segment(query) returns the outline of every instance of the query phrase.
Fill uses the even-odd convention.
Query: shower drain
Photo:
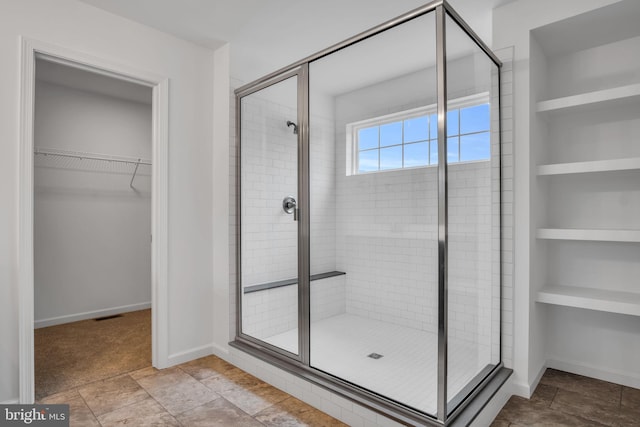
[[[367,356],[368,357],[374,359],[379,359],[383,357],[383,355],[375,353],[372,353]]]

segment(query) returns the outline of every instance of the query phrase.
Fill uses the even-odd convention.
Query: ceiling
[[[174,35],[212,49],[231,43],[231,72],[233,77],[247,82],[287,65],[424,4],[426,0],[196,0],[79,0],[85,3]],[[493,8],[509,3],[515,0],[450,0],[450,3],[487,44],[491,45],[491,12]]]

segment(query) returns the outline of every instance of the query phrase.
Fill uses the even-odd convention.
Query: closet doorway
[[[142,368],[167,366],[167,300],[168,80],[156,75],[32,40],[23,40],[20,201],[19,208],[21,226],[19,230],[20,326],[19,336],[20,376],[20,403],[31,403],[43,397]]]
[[[151,254],[152,88],[43,59],[36,59],[34,130],[34,285],[35,395],[37,399],[103,379],[151,366]]]

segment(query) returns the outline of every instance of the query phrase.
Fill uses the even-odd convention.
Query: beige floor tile
[[[619,406],[622,392],[622,386],[608,382],[565,372],[552,369],[547,369],[540,382],[542,384],[556,387],[570,391],[576,392],[588,397],[607,403]]]
[[[628,408],[630,407],[622,407],[617,417],[618,421],[615,427],[640,427],[640,407]]]
[[[250,415],[254,415],[273,405],[286,399],[290,396],[284,392],[265,383],[260,385],[246,389],[245,388],[237,387],[221,391],[219,394],[233,404]]]
[[[559,389],[551,406],[551,409],[565,413],[578,416],[605,425],[614,427],[618,422],[619,406],[591,398],[580,393],[570,391],[563,389]]]
[[[202,358],[179,365],[180,370],[181,369],[198,380],[200,380],[226,372],[234,368],[234,366],[216,356],[213,355]]]
[[[219,398],[219,395],[178,368],[172,368],[160,371],[156,374],[143,377],[137,380],[140,385],[157,401],[170,413],[174,415],[193,409],[206,403]]]
[[[183,427],[264,427],[261,423],[257,421],[223,398],[218,399],[178,415],[176,417]]]
[[[289,397],[283,401],[275,404],[256,415],[255,418],[266,426],[273,427],[296,427],[305,426],[324,427],[345,426],[347,425],[293,397]]]
[[[201,382],[214,391],[221,394],[223,391],[238,388],[247,389],[267,384],[257,378],[235,367],[225,372],[215,376],[204,378]]]
[[[539,384],[531,397],[531,400],[547,404],[547,406],[550,406],[559,388],[544,384]]]
[[[545,403],[537,402],[513,395],[495,419],[509,421],[520,426],[546,426],[595,427],[601,427],[603,424],[578,416],[566,413],[547,407]]]
[[[40,403],[45,404],[68,404],[70,413],[70,427],[100,427],[100,425],[94,414],[87,405],[79,393],[75,389],[73,390],[49,396],[41,400]]]
[[[96,416],[124,407],[148,398],[149,394],[133,379],[127,374],[105,380],[100,381],[78,388],[79,393]]]
[[[179,427],[180,425],[176,419],[166,411],[152,397],[147,399],[102,415],[97,417],[102,427],[121,426],[125,425],[138,427],[157,426],[174,426]]]
[[[135,380],[136,380],[143,377],[155,374],[159,372],[159,370],[151,366],[140,369],[131,372],[130,371],[128,375]]]
[[[628,387],[624,386],[622,392],[621,405],[628,408],[637,409],[640,413],[640,389]]]

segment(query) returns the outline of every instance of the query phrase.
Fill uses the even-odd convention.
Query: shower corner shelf
[[[640,293],[630,292],[614,291],[573,286],[547,286],[537,293],[536,301],[541,303],[594,310],[599,311],[636,316],[640,316]]]
[[[636,100],[640,98],[640,83],[634,84],[607,89],[584,93],[542,101],[537,103],[537,113],[544,113],[560,112],[574,110],[587,110],[593,108],[600,108],[620,102]]]

